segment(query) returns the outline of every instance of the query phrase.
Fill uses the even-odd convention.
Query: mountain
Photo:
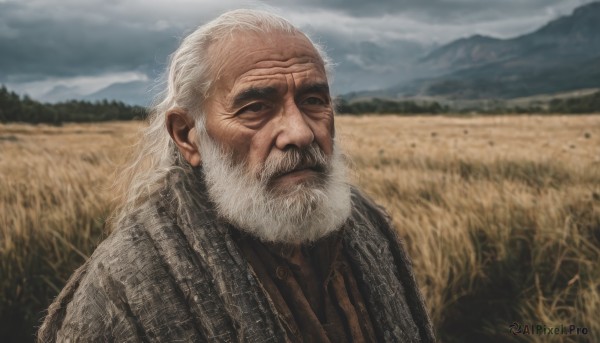
[[[148,106],[152,102],[151,85],[151,81],[133,81],[129,82],[114,83],[91,94],[82,94],[81,88],[74,86],[58,85],[36,98],[40,101],[52,103],[68,101],[68,100],[77,99],[89,101],[114,100],[120,101],[130,105]]]
[[[475,99],[488,98],[510,98],[587,88],[600,88],[600,2],[594,2],[575,9],[571,15],[562,17],[552,21],[534,32],[510,39],[498,39],[479,35],[457,40],[435,50],[419,61],[418,66],[436,73],[437,77],[420,79],[384,90],[380,93],[387,96],[440,96],[450,98]]]
[[[482,65],[505,58],[511,54],[511,47],[506,41],[490,37],[479,35],[475,35],[468,38],[463,38],[452,42],[432,52],[420,61],[420,64],[426,66],[435,71],[442,72],[475,66]]]
[[[151,83],[147,81],[131,81],[133,82],[115,83],[110,85],[96,92],[86,96],[82,99],[90,101],[102,100],[106,99],[111,100],[118,100],[130,105],[135,105],[146,106],[150,105],[152,100],[151,87]]]
[[[57,102],[69,100],[74,98],[81,97],[81,95],[77,87],[71,86],[61,85],[57,85],[37,98],[42,101],[47,102]]]

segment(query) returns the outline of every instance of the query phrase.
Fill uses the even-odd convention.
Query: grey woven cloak
[[[166,180],[166,186],[136,211],[98,247],[91,257],[72,275],[67,284],[51,306],[38,334],[39,342],[69,341],[102,342],[287,342],[286,333],[283,322],[266,292],[230,236],[233,227],[217,217],[212,204],[205,195],[192,197],[189,187],[196,187],[194,194],[206,194],[201,170],[196,169],[191,179],[181,170],[172,172]],[[343,243],[368,309],[379,342],[434,342],[433,330],[415,282],[410,262],[384,212],[357,191],[352,191],[352,214],[342,229]]]

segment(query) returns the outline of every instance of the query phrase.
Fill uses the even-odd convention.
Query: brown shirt
[[[248,261],[272,300],[283,322],[289,337],[294,342],[376,342],[375,333],[367,310],[339,236],[335,234],[312,245],[302,246],[283,244],[263,243],[258,240],[244,234],[239,234],[236,240]]]

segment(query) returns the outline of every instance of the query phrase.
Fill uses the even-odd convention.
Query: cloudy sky
[[[415,61],[436,47],[459,38],[480,34],[501,38],[508,38],[533,31],[553,19],[571,13],[573,9],[592,0],[391,0],[369,1],[359,0],[249,1],[207,0],[0,0],[0,82],[19,93],[43,100],[59,100],[71,97],[83,97],[115,84],[126,84],[119,89],[138,87],[149,88],[162,73],[168,55],[176,48],[182,36],[224,11],[241,7],[268,9],[283,15],[324,45],[336,64],[334,91],[338,93],[387,87],[414,76],[413,66]]]

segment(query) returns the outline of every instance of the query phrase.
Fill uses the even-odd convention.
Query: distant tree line
[[[544,103],[534,102],[528,105],[512,106],[504,106],[500,104],[482,109],[477,107],[465,109],[455,112],[476,112],[482,114],[583,114],[600,113],[600,91],[584,96],[561,99],[556,98]]]
[[[90,122],[116,120],[125,120],[140,119],[146,116],[146,111],[143,107],[137,106],[131,106],[119,101],[111,101],[105,100],[94,102],[74,100],[52,104],[43,103],[33,100],[27,96],[20,96],[14,92],[9,91],[4,85],[0,89],[0,122],[16,122],[39,123],[60,124],[64,122]]]
[[[377,114],[432,114],[445,113],[450,111],[450,107],[441,105],[437,102],[428,102],[418,103],[414,101],[397,101],[374,98],[370,100],[350,102],[344,99],[337,99],[337,112],[341,114],[350,114],[352,115],[372,113]]]
[[[553,113],[600,113],[600,91],[599,91],[590,95],[578,97],[563,99],[554,99],[550,101],[549,105],[548,112]]]
[[[398,101],[375,98],[368,100],[356,101],[350,102],[344,99],[337,99],[337,113],[353,115],[374,113],[372,114],[434,114],[447,113],[468,114],[472,113],[485,114],[554,114],[552,113],[567,114],[600,113],[600,91],[589,95],[562,99],[554,99],[545,103],[533,102],[527,105],[520,105],[514,106],[507,105],[501,101],[495,101],[492,105],[482,106],[475,106],[463,108],[456,108],[433,101],[433,102]]]

